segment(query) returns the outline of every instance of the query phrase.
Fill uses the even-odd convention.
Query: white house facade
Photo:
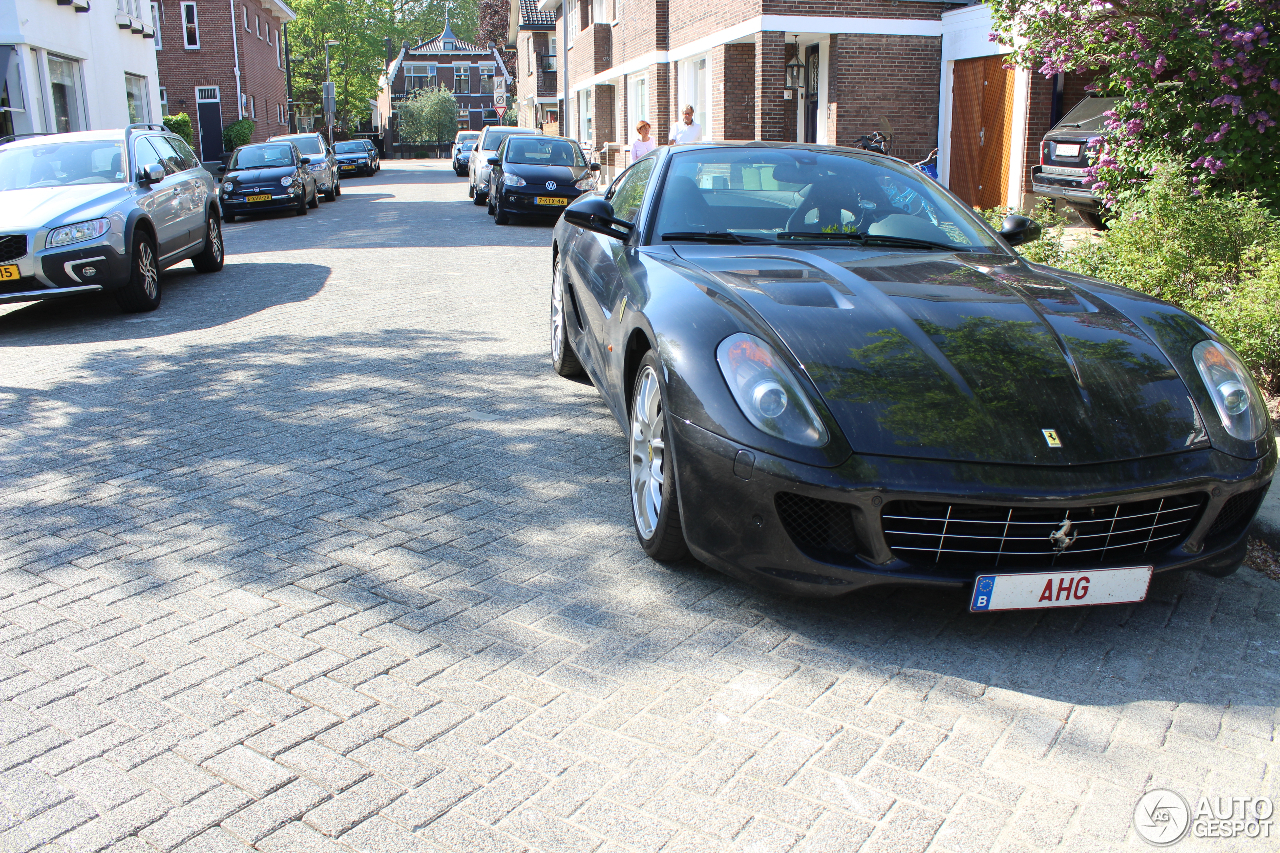
[[[0,70],[3,74],[3,88],[0,92],[0,137],[21,134],[121,128],[132,122],[159,122],[162,114],[157,67],[153,3],[143,0],[0,0]]]

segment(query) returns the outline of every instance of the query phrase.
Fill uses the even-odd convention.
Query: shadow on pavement
[[[122,341],[211,328],[247,317],[272,307],[309,299],[321,291],[330,275],[329,267],[302,263],[237,263],[231,257],[220,272],[202,276],[186,263],[162,273],[162,303],[154,312],[128,314],[121,311],[111,293],[36,302],[0,316],[0,346],[36,346],[93,341]]]

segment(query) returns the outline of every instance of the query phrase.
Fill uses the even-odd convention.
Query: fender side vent
[[[1217,542],[1234,539],[1240,535],[1248,527],[1257,511],[1266,492],[1266,486],[1237,494],[1227,500],[1205,537],[1207,542]]]
[[[798,549],[807,556],[818,561],[839,565],[851,565],[856,562],[858,541],[853,522],[851,505],[790,493],[781,492],[776,495],[775,506],[784,528]]]

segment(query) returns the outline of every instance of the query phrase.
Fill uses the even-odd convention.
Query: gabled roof
[[[444,31],[436,37],[410,49],[410,53],[488,53],[485,49],[457,38],[454,34],[450,25],[446,22]],[[453,49],[445,49],[445,42],[453,42]]]
[[[539,11],[537,0],[520,0],[520,28],[528,30],[555,29],[557,18],[555,11]]]

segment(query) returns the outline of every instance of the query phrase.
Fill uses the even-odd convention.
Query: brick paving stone
[[[1276,770],[1279,584],[1247,569],[1225,579],[1193,577],[1138,604],[1063,613],[969,615],[955,594],[885,589],[834,601],[803,602],[760,592],[692,563],[659,567],[638,549],[628,513],[625,439],[592,386],[558,379],[545,364],[549,228],[527,222],[496,229],[441,164],[388,161],[381,175],[352,182],[304,223],[280,216],[228,225],[226,269],[204,277],[181,265],[165,274],[165,305],[150,315],[122,316],[107,297],[0,308],[0,510],[0,848],[67,853],[246,850],[321,853],[596,851],[1103,851],[1133,849],[1132,807],[1143,790],[1166,785],[1188,797],[1280,792]]]

